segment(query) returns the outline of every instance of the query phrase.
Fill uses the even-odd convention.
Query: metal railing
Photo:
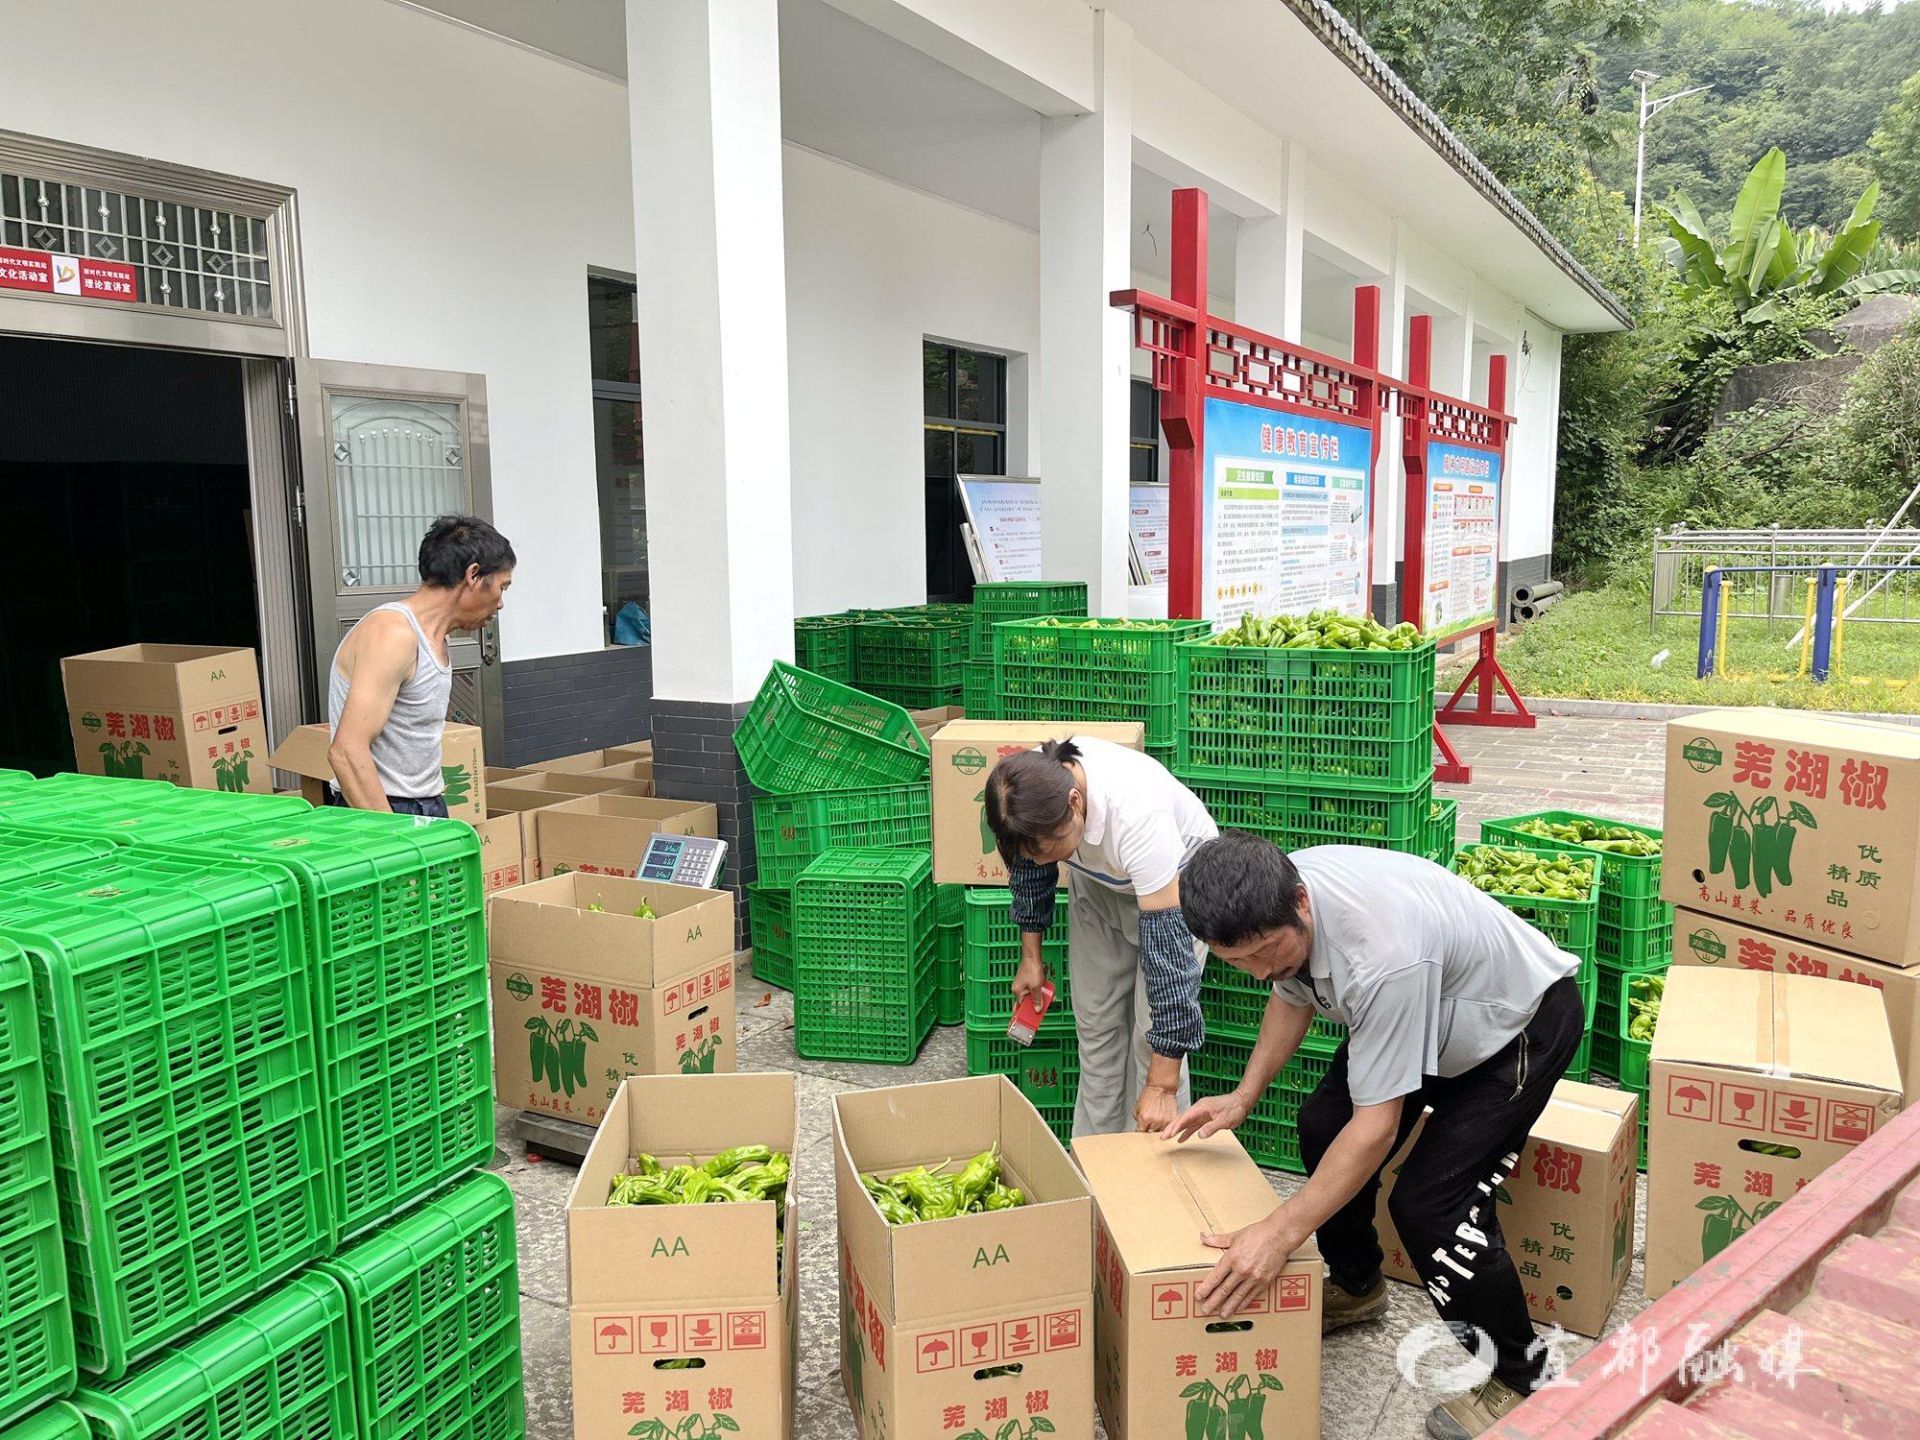
[[[1853,586],[1848,619],[1863,623],[1920,623],[1920,529],[1794,529],[1694,530],[1681,526],[1654,533],[1650,632],[1662,617],[1699,616],[1702,608],[1703,578],[1709,569],[1740,572],[1729,576],[1722,601],[1731,617],[1797,624],[1802,620],[1807,581],[1830,565],[1843,575],[1870,569],[1874,581]]]

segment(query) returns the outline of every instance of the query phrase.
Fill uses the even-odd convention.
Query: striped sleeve
[[[1019,932],[1043,934],[1050,928],[1054,920],[1058,882],[1058,864],[1039,864],[1018,856],[1009,865],[1009,884],[1012,918]]]

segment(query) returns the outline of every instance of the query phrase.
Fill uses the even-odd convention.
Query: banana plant
[[[1683,193],[1662,208],[1670,237],[1667,254],[1684,287],[1693,292],[1723,294],[1743,321],[1757,325],[1776,319],[1780,301],[1794,296],[1856,296],[1920,288],[1920,269],[1901,267],[1868,269],[1877,251],[1882,223],[1871,218],[1879,197],[1879,183],[1869,184],[1844,226],[1834,234],[1812,227],[1796,232],[1779,211],[1786,181],[1787,157],[1777,146],[1756,162],[1737,198],[1724,243],[1716,240],[1693,203]]]

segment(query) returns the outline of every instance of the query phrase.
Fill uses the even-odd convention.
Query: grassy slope
[[[1729,678],[1695,679],[1699,626],[1696,618],[1662,619],[1650,638],[1646,600],[1621,589],[1610,589],[1573,595],[1539,619],[1516,629],[1501,647],[1501,662],[1522,695],[1713,705],[1759,705],[1870,712],[1920,713],[1920,626],[1854,625],[1847,628],[1843,672],[1824,686],[1795,677],[1799,657],[1784,648],[1797,625],[1780,621],[1769,640],[1764,622],[1739,622],[1729,640]],[[1650,666],[1650,658],[1664,648],[1672,652],[1659,670]]]

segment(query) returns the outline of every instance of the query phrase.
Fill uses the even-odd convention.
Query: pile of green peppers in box
[[[1321,608],[1304,616],[1282,615],[1259,617],[1244,614],[1235,626],[1213,637],[1209,643],[1216,646],[1253,648],[1379,650],[1404,651],[1418,648],[1422,641],[1417,627],[1408,621],[1388,628],[1368,615],[1355,616]]]
[[[944,1174],[951,1160],[931,1169],[922,1165],[884,1180],[873,1174],[862,1174],[862,1183],[889,1225],[898,1226],[959,1216],[1022,1207],[1026,1202],[1022,1189],[1003,1185],[1000,1180],[1000,1158],[997,1147],[975,1156],[955,1175]]]
[[[1549,854],[1482,845],[1459,851],[1453,869],[1483,892],[1498,895],[1577,901],[1588,899],[1593,889],[1595,862],[1565,853]]]
[[[1662,839],[1624,826],[1584,819],[1572,822],[1553,822],[1538,818],[1514,824],[1511,828],[1517,831],[1562,843],[1578,845],[1612,854],[1636,858],[1655,857],[1662,854]]]
[[[666,1168],[653,1155],[638,1154],[630,1170],[615,1175],[608,1204],[612,1206],[693,1204],[766,1201],[783,1204],[791,1170],[790,1156],[764,1145],[748,1145],[728,1149],[702,1165],[678,1164]]]

